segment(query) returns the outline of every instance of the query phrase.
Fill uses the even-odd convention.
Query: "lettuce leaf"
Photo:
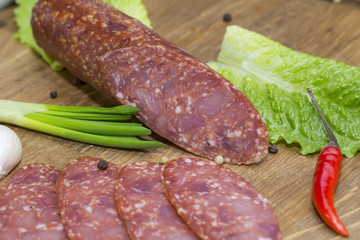
[[[35,50],[50,66],[53,70],[58,71],[64,68],[59,62],[55,60],[49,55],[40,47],[37,44],[33,36],[30,22],[31,20],[32,8],[36,5],[37,0],[16,0],[18,7],[14,11],[15,17],[14,19],[18,27],[18,31],[14,37],[20,40],[24,44]],[[137,19],[150,28],[151,28],[150,20],[147,15],[147,11],[141,0],[103,0],[104,2]]]
[[[50,65],[53,70],[58,71],[63,68],[61,64],[45,52],[42,48],[38,46],[33,36],[30,22],[32,13],[31,11],[34,5],[36,4],[37,0],[16,0],[18,7],[14,11],[15,17],[14,19],[18,26],[18,30],[14,37],[20,40],[24,44],[33,49]]]
[[[148,17],[147,10],[145,6],[142,2],[141,0],[101,0],[104,2],[123,12],[128,15],[140,21],[145,25],[151,29],[152,28],[150,20]]]
[[[306,87],[311,87],[318,102],[338,141],[344,156],[353,157],[360,148],[360,68],[331,60],[317,57],[294,51],[266,37],[237,26],[228,26],[217,61],[209,63],[210,66],[232,82],[247,95],[261,114],[268,127],[270,134],[270,143],[276,143],[284,139],[287,143],[297,143],[301,146],[300,153],[307,154],[319,151],[327,144],[328,138],[324,127],[307,94]]]

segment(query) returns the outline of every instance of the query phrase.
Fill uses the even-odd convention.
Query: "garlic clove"
[[[7,127],[2,125],[0,125],[0,180],[2,180],[19,162],[22,156],[22,146],[20,140],[14,131]]]

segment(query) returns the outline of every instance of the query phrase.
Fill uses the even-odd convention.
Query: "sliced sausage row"
[[[20,169],[5,182],[0,190],[0,239],[137,239],[141,240],[164,239],[278,239],[282,238],[277,218],[267,199],[246,181],[231,170],[209,161],[196,158],[183,158],[172,160],[164,165],[148,162],[137,162],[127,165],[121,169],[116,165],[97,158],[85,157],[70,161],[62,172],[46,164],[31,164]]]

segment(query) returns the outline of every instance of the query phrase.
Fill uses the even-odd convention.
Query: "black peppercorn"
[[[54,91],[50,92],[50,97],[54,99],[57,98],[57,91]]]
[[[6,27],[7,26],[7,22],[4,20],[0,20],[0,28]]]
[[[270,145],[268,149],[269,153],[273,153],[274,154],[278,152],[278,147],[275,145]]]
[[[100,170],[104,170],[107,169],[108,165],[107,161],[105,160],[100,160],[97,165],[97,166]]]
[[[231,14],[227,13],[223,15],[223,21],[225,22],[229,22],[233,19],[232,18]]]

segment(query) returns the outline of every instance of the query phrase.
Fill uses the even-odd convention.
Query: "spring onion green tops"
[[[131,118],[131,115],[136,113],[140,110],[131,106],[124,105],[111,108],[87,107],[76,107],[39,104],[0,100],[0,122],[8,123],[34,130],[69,139],[81,142],[98,145],[111,147],[140,149],[155,148],[165,146],[160,142],[139,140],[136,136],[150,135],[151,131],[137,123],[122,122]]]

